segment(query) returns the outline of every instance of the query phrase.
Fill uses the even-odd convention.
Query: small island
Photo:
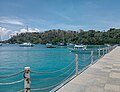
[[[63,37],[64,39],[64,43],[82,44],[87,45],[96,45],[113,44],[120,44],[120,29],[110,28],[109,30],[105,31],[87,30],[89,31],[83,30],[80,29],[79,31],[67,30],[55,29],[42,32],[37,32],[29,33],[29,32],[17,34],[13,36],[9,39],[5,41],[1,42],[4,43],[8,43],[13,44],[17,43],[20,44],[25,42],[29,42],[35,44],[44,44],[51,43],[55,45],[56,44],[62,43],[63,41]]]

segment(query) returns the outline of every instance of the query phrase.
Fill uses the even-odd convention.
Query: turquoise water
[[[70,50],[66,48],[46,48],[46,46],[44,45],[35,45],[34,47],[26,48],[17,46],[19,45],[15,45],[7,44],[9,45],[4,45],[0,47],[0,76],[3,76],[16,73],[20,71],[24,70],[24,67],[30,67],[31,69],[31,71],[44,72],[51,72],[65,67],[71,63],[73,61],[75,61],[75,53],[70,52]],[[48,87],[49,86],[54,85],[67,78],[72,71],[74,72],[69,76],[71,76],[76,73],[73,70],[75,69],[75,62],[74,62],[67,68],[59,72],[51,74],[36,74],[31,72],[31,89],[42,88]],[[16,92],[23,89],[24,87],[24,82],[20,82],[20,83],[9,85],[0,85],[0,92]],[[79,54],[79,70],[83,69],[83,68],[89,64],[90,64],[90,53],[86,54]],[[23,73],[16,76],[8,78],[0,78],[0,83],[5,82],[10,82],[17,81],[23,79]],[[46,92],[50,91],[53,87],[49,88],[49,89],[41,91],[30,91],[33,92]],[[98,59],[98,54],[94,54],[94,60]],[[43,78],[52,78],[49,80],[47,80]],[[58,76],[61,75],[61,76],[56,78],[54,77]]]

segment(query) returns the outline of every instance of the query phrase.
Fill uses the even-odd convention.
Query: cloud
[[[7,33],[11,30],[8,30],[5,28],[0,27],[0,35],[2,35]]]
[[[0,40],[5,40],[9,38],[12,33],[12,30],[7,29],[2,27],[0,27],[0,33],[1,39]]]
[[[101,20],[100,23],[108,25],[117,26],[119,26],[120,24],[120,22],[118,21],[112,20],[114,21],[110,20]]]
[[[30,33],[34,32],[38,32],[42,31],[36,28],[32,29],[32,28],[27,29],[29,30],[25,29],[19,29],[21,30],[17,33],[24,33],[29,32]]]
[[[41,30],[36,28],[32,29],[32,28],[27,29],[29,30],[25,29],[21,29],[18,31],[13,31],[11,34],[11,36],[22,33],[30,32],[29,33],[37,32],[41,32]]]
[[[23,33],[30,32],[28,33],[37,32],[42,32],[44,30],[36,28],[32,29],[34,28],[29,28],[28,32],[26,29],[21,29],[18,31],[11,30],[3,27],[0,27],[0,35],[2,39],[0,39],[1,40],[6,40],[13,36],[14,34],[15,36],[18,32],[18,34]]]
[[[69,21],[73,21],[72,20],[69,16],[63,14],[63,13],[55,11],[54,13],[65,19]]]
[[[22,33],[31,32],[29,33],[36,32],[42,32],[46,30],[53,29],[58,29],[71,30],[77,30],[82,28],[86,26],[77,25],[73,25],[63,24],[53,24],[49,25],[49,28],[45,29],[40,28],[42,29],[34,28],[29,28],[27,32],[27,29],[20,29],[17,31],[8,29],[4,27],[0,27],[0,34],[2,38],[2,40],[6,40],[13,36],[14,34],[15,36],[18,32],[18,34]]]
[[[23,25],[24,23],[18,18],[5,17],[0,17],[0,23],[6,24],[19,25]]]
[[[51,28],[59,29],[72,30],[77,30],[85,27],[86,26],[78,25],[74,25],[62,24],[53,24],[55,25],[50,25]]]

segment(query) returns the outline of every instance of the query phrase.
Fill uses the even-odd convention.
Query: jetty
[[[83,72],[78,75],[66,84],[57,90],[56,92],[120,92],[120,46],[117,46],[117,47],[107,54],[105,55],[101,58],[94,64],[92,65]]]

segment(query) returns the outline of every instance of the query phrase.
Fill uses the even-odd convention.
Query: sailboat
[[[64,36],[64,32],[63,35],[63,42],[58,43],[58,46],[65,47],[63,46],[67,46],[66,42],[65,44]]]
[[[18,46],[23,47],[33,47],[35,45],[29,42],[25,42],[21,44]],[[27,27],[27,33],[28,31],[28,25]]]

